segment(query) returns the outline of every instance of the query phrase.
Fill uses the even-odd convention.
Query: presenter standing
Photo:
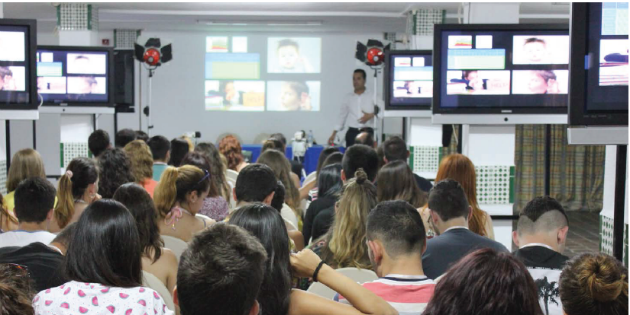
[[[369,93],[365,86],[366,80],[366,72],[361,69],[356,69],[353,74],[353,82],[354,92],[346,95],[343,100],[334,130],[328,141],[329,144],[333,143],[338,132],[346,126],[348,127],[345,137],[346,143],[346,147],[349,147],[355,143],[355,138],[360,132],[365,131],[374,134],[374,116],[375,118],[374,110],[373,95]]]

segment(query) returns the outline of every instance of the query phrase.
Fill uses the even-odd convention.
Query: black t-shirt
[[[423,191],[429,193],[433,186],[430,181],[414,173],[414,177],[419,188]]]
[[[314,242],[323,235],[325,235],[328,231],[334,222],[335,213],[335,209],[334,205],[330,207],[320,211],[315,217],[313,224],[311,238],[312,236],[312,242]]]
[[[333,207],[336,201],[335,197],[326,196],[322,197],[320,196],[310,204],[307,210],[304,218],[303,227],[304,244],[309,244],[309,241],[312,235],[313,228],[315,219],[318,214],[325,209]],[[312,239],[315,240],[315,238]]]
[[[27,267],[31,278],[35,284],[35,289],[39,292],[54,287],[62,285],[66,282],[61,275],[59,268],[63,260],[63,256],[57,251],[42,243],[36,242],[23,247],[12,246],[0,248],[0,263],[10,263],[22,265]]]

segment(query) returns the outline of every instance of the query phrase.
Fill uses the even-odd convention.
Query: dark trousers
[[[346,148],[350,147],[351,146],[355,143],[355,138],[362,132],[367,132],[373,135],[374,135],[374,129],[369,127],[365,127],[360,129],[356,128],[350,127],[347,132],[345,136],[346,144]]]

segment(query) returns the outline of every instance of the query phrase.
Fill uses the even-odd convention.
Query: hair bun
[[[616,300],[628,287],[626,276],[619,271],[615,266],[615,265],[603,260],[607,259],[603,257],[599,257],[591,261],[586,264],[584,272],[582,275],[589,293],[594,300],[601,302],[608,302]]]
[[[367,179],[367,175],[363,168],[358,168],[354,175],[358,184],[363,184]]]

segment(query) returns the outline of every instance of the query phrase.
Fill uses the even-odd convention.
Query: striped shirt
[[[420,315],[424,310],[433,295],[434,289],[436,284],[433,280],[429,279],[425,276],[416,276],[391,274],[371,282],[361,284],[366,288],[382,298],[398,311],[400,315]],[[344,297],[337,294],[334,299],[342,303],[350,304]]]

